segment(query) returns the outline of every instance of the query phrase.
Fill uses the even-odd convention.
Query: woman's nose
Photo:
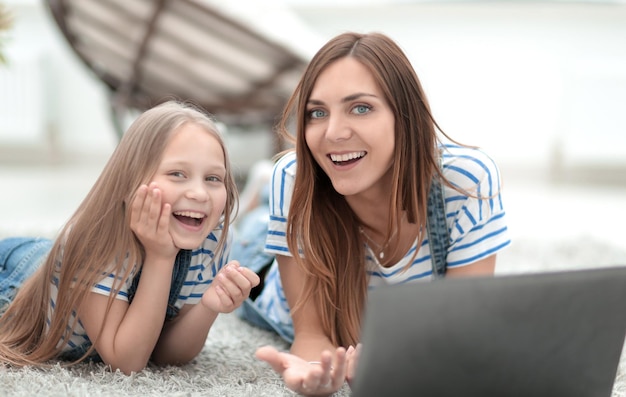
[[[339,115],[332,115],[328,117],[328,122],[326,132],[326,139],[333,141],[338,141],[345,140],[349,139],[352,134],[352,130],[351,127],[345,118]]]

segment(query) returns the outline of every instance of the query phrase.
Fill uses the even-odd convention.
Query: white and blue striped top
[[[492,159],[481,150],[455,145],[445,145],[443,152],[443,175],[454,185],[484,199],[480,199],[462,194],[448,186],[444,185],[445,207],[450,239],[450,244],[447,254],[447,268],[466,266],[494,254],[510,244],[501,194],[500,176],[498,168]],[[291,152],[279,160],[274,169],[270,202],[270,221],[265,250],[274,254],[290,256],[285,234],[289,207],[295,178],[296,166],[295,152]],[[428,239],[424,237],[417,254],[413,259],[418,240],[399,262],[389,267],[382,267],[371,254],[371,250],[366,249],[365,262],[370,276],[369,289],[382,285],[394,285],[420,281],[432,280],[431,256]],[[271,320],[286,327],[290,325],[289,310],[280,280],[276,263],[275,262],[266,277],[263,293],[254,303]],[[405,270],[412,258],[410,266]]]
[[[220,237],[222,233],[222,225],[220,225],[209,234],[200,247],[192,251],[192,256],[189,270],[175,305],[179,310],[186,304],[195,304],[199,303],[203,295],[221,268],[227,264],[233,236],[231,229],[226,243],[221,253],[215,252]],[[63,351],[68,351],[77,346],[83,345],[89,339],[85,330],[79,320],[68,343],[63,346]],[[117,276],[113,274],[108,274],[92,288],[92,292],[108,296],[112,289],[114,280]],[[48,315],[48,326],[55,306],[58,290],[58,278],[55,277],[52,282],[51,297]],[[122,284],[115,298],[128,302],[128,291],[131,285],[135,272]],[[70,319],[70,324],[74,321],[75,312]],[[62,266],[61,262],[57,262],[57,267]],[[169,294],[169,290],[162,293]]]

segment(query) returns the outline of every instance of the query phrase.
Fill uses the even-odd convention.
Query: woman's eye
[[[309,112],[309,116],[311,119],[315,119],[324,117],[326,113],[323,110],[319,109],[314,109],[310,111]]]
[[[353,108],[353,113],[358,114],[364,114],[368,113],[371,109],[371,107],[367,105],[358,105]]]

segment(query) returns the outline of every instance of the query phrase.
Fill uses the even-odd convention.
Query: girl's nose
[[[203,201],[207,200],[209,196],[207,188],[204,182],[200,181],[201,182],[195,182],[191,183],[186,192],[187,198],[199,201]]]

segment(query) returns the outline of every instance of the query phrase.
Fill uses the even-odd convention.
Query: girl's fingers
[[[223,269],[221,270],[218,276],[219,282],[225,293],[229,295],[234,300],[240,300],[243,298],[245,290],[250,288],[247,280],[236,268],[236,266],[228,265]]]
[[[155,237],[162,240],[164,233],[169,233],[169,225],[171,213],[171,205],[166,203],[162,204],[162,194],[155,183],[151,183],[149,186],[143,185],[139,187],[133,200],[131,207],[130,221],[132,230],[142,239],[142,236],[153,239]]]
[[[244,267],[238,266],[229,266],[229,269],[226,274],[229,279],[242,291],[247,291],[253,287],[259,284],[260,280],[259,276],[253,271]]]
[[[146,221],[150,227],[151,226],[154,225],[154,229],[156,229],[158,224],[161,213],[161,191],[155,188],[150,191],[146,201],[148,205],[147,212],[147,217]]]
[[[145,184],[139,187],[131,204],[131,224],[136,224],[140,222],[141,217],[144,204],[146,197],[148,193],[148,188]]]
[[[244,267],[239,267],[237,270],[243,275],[250,284],[252,288],[253,287],[257,286],[260,282],[260,277],[255,272],[248,268]]]
[[[222,286],[218,285],[215,288],[215,290],[221,305],[224,308],[228,308],[233,306],[234,305],[234,301],[233,300],[229,294]]]
[[[223,278],[221,284],[229,295],[237,301],[245,299],[249,295],[252,288],[258,285],[261,280],[258,275],[249,269],[241,266],[236,262],[231,262],[219,272]]]
[[[161,213],[158,221],[157,230],[158,233],[165,232],[169,232],[169,226],[171,211],[171,205],[167,203],[163,205]]]

